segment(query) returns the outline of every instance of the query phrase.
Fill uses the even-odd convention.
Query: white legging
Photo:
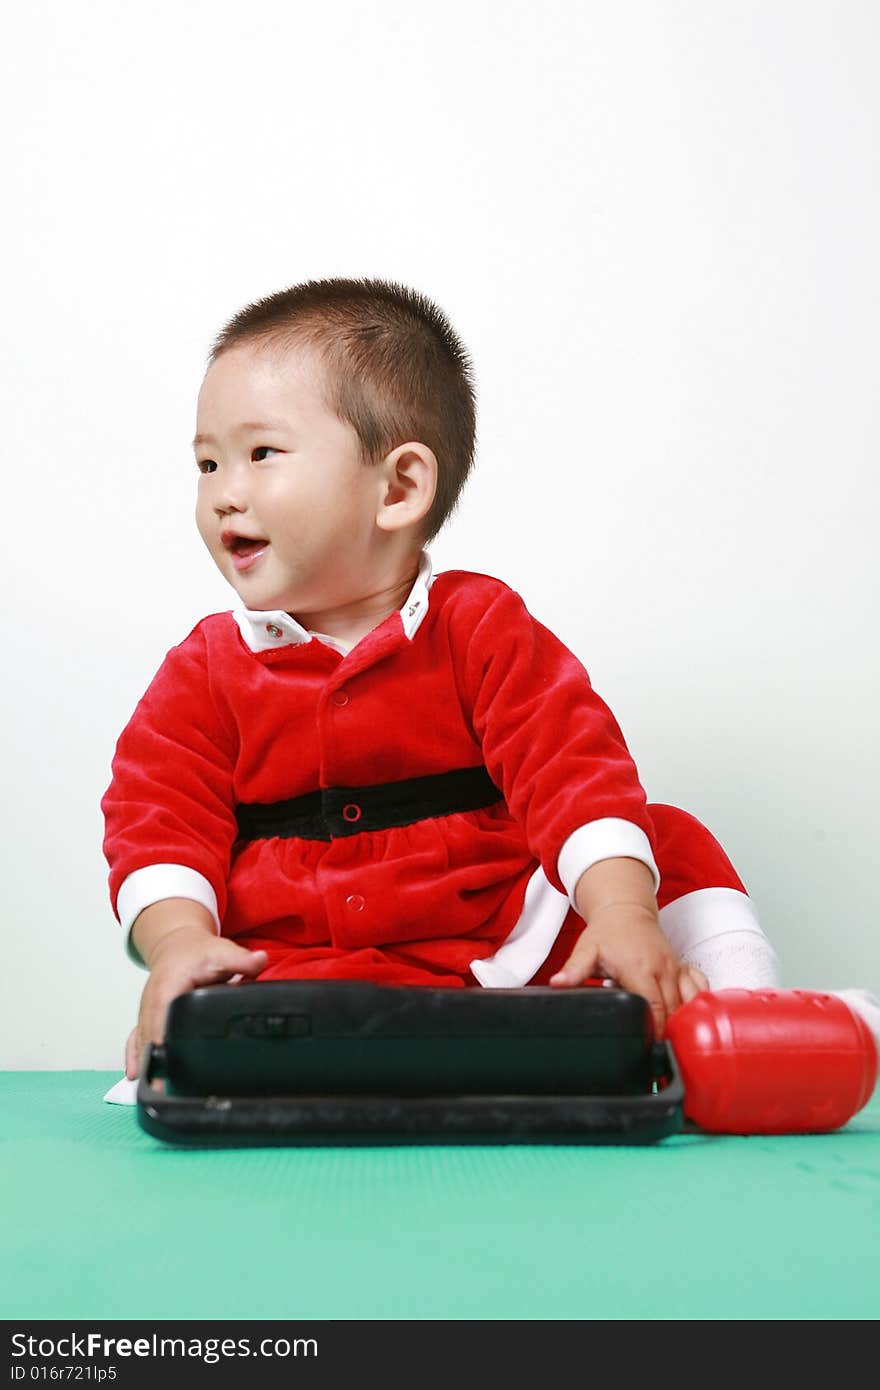
[[[681,958],[704,973],[711,989],[740,988],[779,988],[781,980],[779,960],[759,921],[752,899],[745,894],[732,888],[709,888],[696,891],[677,899],[660,910],[659,922],[672,947]]]

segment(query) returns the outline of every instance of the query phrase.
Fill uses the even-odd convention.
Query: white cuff
[[[134,871],[123,881],[117,896],[117,914],[126,937],[126,951],[130,959],[143,968],[144,964],[131,939],[131,928],[139,913],[154,903],[169,898],[185,898],[199,902],[212,914],[218,936],[221,932],[216,895],[210,883],[203,875],[189,867],[175,864],[153,864]]]
[[[647,835],[638,825],[620,818],[603,818],[588,823],[575,830],[565,841],[559,855],[557,867],[558,874],[566,889],[572,906],[576,908],[574,893],[580,876],[594,864],[605,859],[621,857],[634,858],[646,864],[653,876],[655,895],[659,889],[660,877]]]

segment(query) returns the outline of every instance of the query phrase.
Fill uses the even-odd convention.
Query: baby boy
[[[143,1044],[161,1041],[170,1000],[200,985],[241,979],[326,978],[463,987],[574,986],[601,974],[648,999],[661,1037],[668,1014],[703,988],[774,986],[778,966],[744,887],[719,842],[692,815],[648,802],[619,726],[578,660],[499,578],[458,569],[434,574],[427,548],[455,507],[475,456],[475,397],[468,355],[444,314],[423,295],[384,280],[326,280],[297,285],[242,309],[216,338],[197,403],[198,533],[239,599],[234,610],[206,616],[166,657],[118,740],[102,804],[111,901],[133,959],[150,971],[126,1052],[126,1076],[136,1078]]]

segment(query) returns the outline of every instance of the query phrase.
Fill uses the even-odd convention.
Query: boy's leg
[[[710,988],[780,988],[780,963],[760,924],[755,906],[725,851],[708,829],[691,814],[671,805],[652,803],[647,808],[656,831],[655,856],[661,879],[658,895],[659,922],[676,953],[688,964],[696,966],[706,975]]]
[[[670,805],[650,804],[648,810],[655,827],[657,847],[655,857],[662,878],[658,898],[660,925],[682,959],[704,971],[712,991],[728,988],[781,989],[779,960],[762,930],[753,903],[721,845],[694,816]],[[863,989],[830,990],[865,1021],[880,1052],[880,1000]]]

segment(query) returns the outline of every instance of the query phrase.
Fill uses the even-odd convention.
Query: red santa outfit
[[[348,650],[330,636],[308,632],[287,613],[241,609],[206,616],[166,657],[117,742],[110,784],[102,798],[111,905],[127,936],[140,911],[169,896],[195,899],[208,908],[220,933],[270,956],[261,978],[363,978],[392,983],[503,986],[543,983],[562,965],[585,924],[573,906],[580,875],[598,860],[625,855],[645,862],[653,875],[662,927],[685,960],[706,939],[732,934],[767,945],[744,886],[720,845],[695,818],[671,806],[649,805],[616,720],[573,653],[529,612],[518,594],[496,577],[455,570],[433,575],[429,554],[423,551],[418,577],[404,605]]]

